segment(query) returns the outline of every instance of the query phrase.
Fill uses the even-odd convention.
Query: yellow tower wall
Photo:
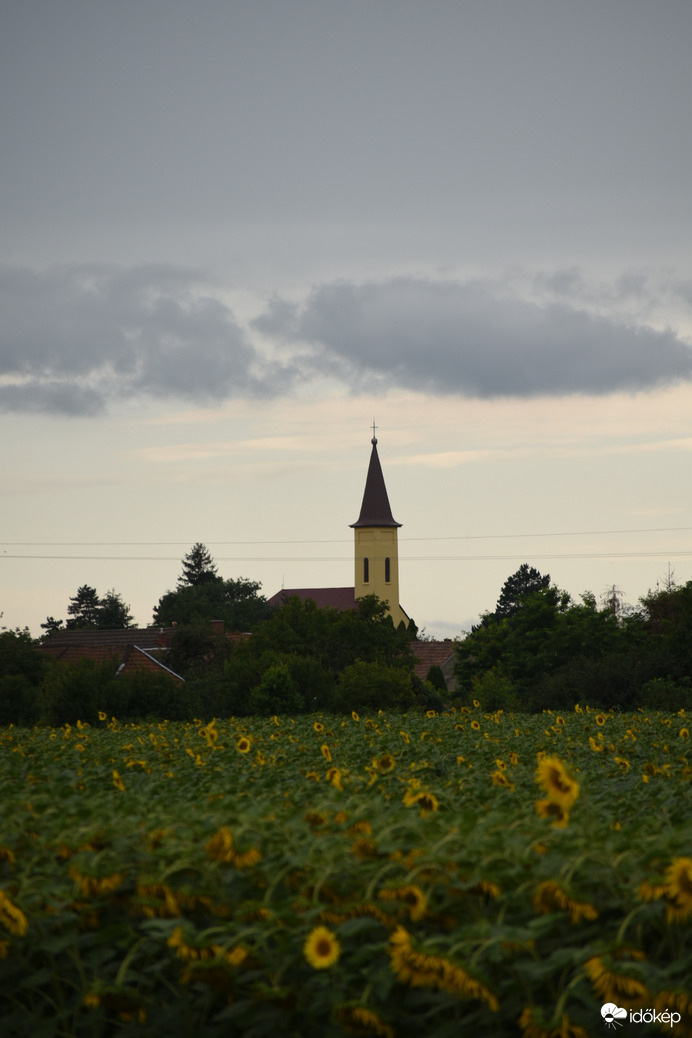
[[[374,593],[381,601],[388,603],[389,611],[396,627],[402,621],[408,625],[409,619],[399,605],[398,531],[396,527],[355,527],[355,598],[358,599]],[[389,580],[387,580],[386,559],[389,559]],[[365,562],[367,558],[367,580]]]

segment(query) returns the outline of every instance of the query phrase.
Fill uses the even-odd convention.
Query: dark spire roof
[[[377,439],[374,435],[372,439],[372,450],[359,519],[351,527],[398,527],[402,525],[394,520],[391,510],[377,450]]]

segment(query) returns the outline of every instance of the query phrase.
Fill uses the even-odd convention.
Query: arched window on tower
[[[391,571],[390,558],[386,556],[385,561],[385,582],[391,582]]]
[[[366,557],[364,557],[363,562],[363,579],[364,583],[369,583],[369,559]]]

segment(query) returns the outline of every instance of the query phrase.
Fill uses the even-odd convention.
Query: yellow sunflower
[[[692,859],[687,857],[680,857],[673,860],[666,872],[666,885],[667,919],[674,922],[683,922],[692,912]]]
[[[392,771],[396,765],[396,759],[390,754],[385,754],[378,758],[372,758],[372,764],[379,772],[386,773]]]
[[[327,762],[331,764],[332,758],[329,746],[326,744],[321,745],[321,751],[322,755]]]
[[[28,922],[25,915],[7,896],[4,891],[0,890],[0,921],[10,933],[19,936],[24,936],[28,928]]]
[[[314,928],[308,936],[304,944],[303,951],[308,963],[315,969],[325,969],[334,965],[340,957],[341,947],[336,935],[326,927],[321,925]]]
[[[324,726],[321,722],[317,721],[313,724],[313,727],[314,731],[318,733],[322,733],[324,730]]]
[[[604,715],[599,713],[600,714],[597,714],[595,719],[598,726],[601,727],[605,725],[606,719]]]
[[[427,899],[425,894],[419,886],[415,885],[406,885],[398,888],[383,888],[377,893],[380,899],[392,901],[400,901],[404,903],[409,914],[409,918],[413,921],[418,921],[424,917],[427,909]]]
[[[434,794],[419,790],[409,789],[403,799],[403,803],[407,806],[418,806],[421,810],[421,814],[437,811],[439,807],[439,802]]]
[[[567,1015],[563,1013],[560,1027],[553,1028],[541,1022],[534,1007],[526,1007],[522,1013],[518,1021],[521,1028],[523,1038],[588,1038],[587,1032],[578,1025],[571,1024]]]
[[[604,1002],[612,1002],[627,1009],[635,1009],[651,1003],[651,997],[644,983],[631,973],[617,972],[611,968],[601,957],[595,956],[586,961],[584,968],[591,981],[594,990]]]
[[[562,808],[565,812],[569,811],[579,795],[579,783],[570,777],[561,761],[555,757],[544,757],[538,763],[535,780],[547,794],[549,800]]]
[[[550,818],[553,828],[564,828],[568,824],[569,818],[569,812],[565,810],[558,804],[548,799],[540,799],[535,802],[536,813],[541,817]]]
[[[391,1027],[383,1022],[375,1012],[364,1006],[357,1005],[353,1006],[345,1005],[338,1008],[336,1012],[337,1018],[347,1031],[358,1034],[373,1034],[381,1038],[395,1038],[394,1032]]]
[[[549,914],[555,911],[569,911],[572,923],[577,925],[583,919],[592,921],[598,918],[598,910],[588,902],[578,901],[572,898],[556,883],[552,881],[545,881],[540,883],[535,893],[533,902],[535,911],[540,914]]]
[[[248,737],[244,736],[237,740],[236,747],[237,751],[244,754],[249,752],[251,748],[251,741]]]
[[[480,723],[476,720],[475,719],[471,721],[471,728],[475,731],[481,730],[480,729]]]
[[[355,721],[359,721],[360,719],[358,714],[356,711],[352,711],[351,715],[353,720]]]

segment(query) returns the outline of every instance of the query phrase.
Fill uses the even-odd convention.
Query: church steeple
[[[377,450],[377,439],[374,435],[371,441],[372,449],[360,514],[358,520],[350,526],[353,528],[378,526],[385,527],[398,527],[402,525],[394,520],[391,509]]]
[[[359,519],[350,526],[354,529],[355,546],[355,599],[374,593],[382,602],[387,602],[391,616],[397,626],[400,622],[409,623],[409,618],[399,604],[398,539],[397,530],[402,525],[393,518],[377,449],[377,441],[373,422],[372,448]]]

